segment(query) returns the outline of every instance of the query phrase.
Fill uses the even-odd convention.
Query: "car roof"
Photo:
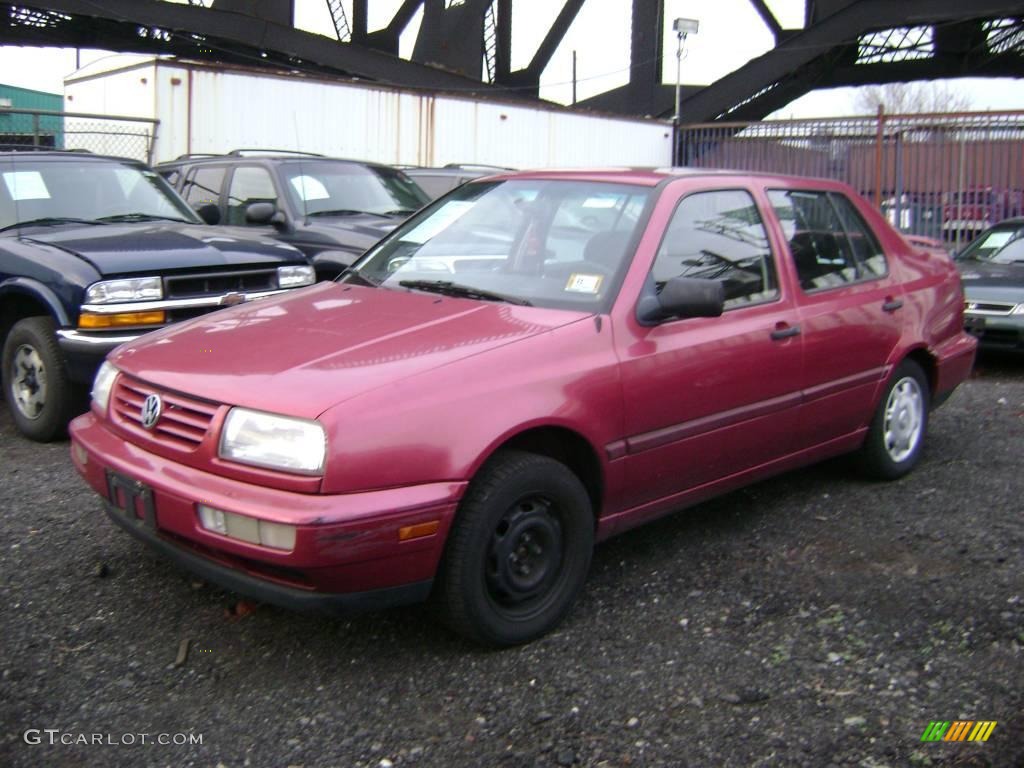
[[[362,160],[327,156],[309,153],[291,152],[272,150],[251,150],[235,151],[224,154],[213,154],[199,153],[180,156],[174,159],[156,164],[155,168],[162,169],[198,164],[228,163],[235,164],[248,161],[282,163],[307,164],[323,162],[340,163],[374,168],[394,169],[386,164]]]
[[[844,183],[831,179],[735,170],[680,167],[670,167],[652,168],[630,167],[626,168],[585,168],[528,170],[496,173],[472,181],[490,180],[537,179],[612,182],[645,186],[657,186],[675,179],[726,178],[756,179],[786,187],[806,187],[850,190],[849,186]]]
[[[85,150],[4,150],[0,149],[0,162],[6,163],[22,161],[36,161],[40,160],[49,161],[74,160],[87,161],[127,163],[137,165],[144,166],[143,162],[133,158],[109,155],[98,155]]]

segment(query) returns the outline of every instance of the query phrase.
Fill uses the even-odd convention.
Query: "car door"
[[[800,312],[805,355],[804,402],[799,431],[800,448],[819,445],[868,425],[880,381],[888,375],[890,359],[902,333],[903,290],[896,277],[890,273],[885,255],[871,228],[844,194],[824,190],[774,189],[767,192],[787,243],[799,286],[795,296]]]
[[[799,404],[802,373],[802,345],[797,314],[787,290],[778,281],[778,271],[762,215],[750,191],[741,187],[697,192],[682,197],[671,214],[648,279],[658,285],[675,275],[720,280],[725,284],[726,305],[721,317],[674,319],[649,328],[630,321],[616,339],[624,392],[625,460],[628,491],[616,506],[625,509],[648,503],[760,466],[788,453],[792,449],[790,421]]]

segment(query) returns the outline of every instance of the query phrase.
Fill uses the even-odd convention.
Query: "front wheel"
[[[876,411],[860,454],[861,464],[869,475],[881,479],[896,479],[910,472],[919,461],[927,428],[930,396],[929,387],[925,373],[916,362],[908,359],[903,361],[892,374]]]
[[[553,629],[569,611],[585,579],[590,563],[594,540],[594,519],[589,496],[577,476],[560,462],[540,455],[508,450],[491,460],[471,483],[454,522],[439,575],[435,598],[445,623],[460,634],[489,645],[508,646],[527,642]]]
[[[2,359],[2,378],[3,390],[16,426],[25,437],[41,442],[48,442],[63,435],[73,408],[73,392],[54,331],[54,322],[48,317],[31,317],[20,320],[12,327],[3,346]]]

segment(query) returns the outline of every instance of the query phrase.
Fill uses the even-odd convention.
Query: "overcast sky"
[[[740,67],[750,59],[770,49],[773,38],[748,0],[666,0],[665,82],[675,82],[675,39],[670,20],[679,16],[699,20],[699,33],[688,38],[686,56],[682,65],[682,83],[705,85]],[[577,94],[581,99],[625,83],[628,79],[630,7],[628,0],[588,0],[543,75],[541,97],[564,103],[571,101],[572,51],[577,51]],[[0,47],[0,83],[59,93],[63,90],[63,78],[75,70],[74,50]],[[516,0],[516,13],[513,18],[513,68],[525,67],[562,4],[551,0]],[[1024,109],[1024,81],[971,79],[951,81],[952,90],[968,95],[973,109]],[[843,116],[855,113],[855,99],[851,88],[814,92],[780,110],[776,117]],[[315,33],[335,36],[326,0],[296,0],[296,26]],[[804,0],[767,0],[784,27],[799,27],[802,23]],[[370,29],[385,25],[401,0],[374,0],[370,5]],[[409,56],[419,23],[418,16],[402,39],[402,56]],[[104,52],[82,51],[82,64],[102,56]]]

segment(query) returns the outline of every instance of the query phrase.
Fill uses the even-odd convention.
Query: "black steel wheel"
[[[585,579],[593,550],[594,518],[588,494],[577,476],[560,462],[540,455],[508,450],[490,460],[471,483],[454,522],[439,575],[435,597],[445,622],[460,634],[489,645],[506,646],[527,642],[553,629],[569,611]]]
[[[14,324],[5,341],[2,354],[2,381],[4,394],[16,426],[21,433],[32,440],[47,442],[63,436],[72,411],[74,395],[54,332],[54,323],[50,317],[29,317]]]

